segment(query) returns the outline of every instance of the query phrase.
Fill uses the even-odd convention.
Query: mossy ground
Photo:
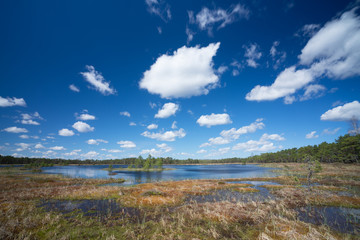
[[[315,174],[313,181],[322,185],[309,188],[302,186],[308,181],[304,178],[306,171],[301,164],[277,164],[286,175],[275,178],[264,178],[213,180],[195,180],[149,183],[128,187],[100,186],[104,184],[119,180],[103,179],[77,179],[65,178],[56,175],[34,174],[19,174],[16,170],[0,169],[0,239],[357,239],[359,235],[352,235],[336,232],[325,226],[312,225],[298,220],[295,208],[308,205],[337,206],[360,208],[360,198],[356,188],[360,185],[356,176],[360,176],[360,165],[323,165],[323,172]],[[142,214],[137,221],[116,218],[110,214],[101,218],[84,216],[80,211],[69,215],[54,211],[48,212],[38,207],[39,202],[52,199],[114,199],[122,206],[134,207],[140,210]],[[200,203],[183,203],[187,195],[205,195],[215,190],[226,189],[245,192],[256,191],[251,184],[233,183],[227,183],[231,181],[247,181],[245,180],[277,182],[284,185],[272,185],[264,186],[278,198],[264,202],[251,201],[247,202],[232,202],[228,201]],[[350,191],[350,196],[337,194],[344,191]]]

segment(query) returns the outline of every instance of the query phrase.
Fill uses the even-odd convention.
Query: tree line
[[[213,160],[207,160],[193,159],[189,158],[185,160],[181,160],[168,157],[165,158],[161,157],[156,158],[149,156],[147,163],[142,157],[104,160],[95,160],[89,159],[85,160],[75,159],[60,159],[38,158],[4,156],[0,155],[0,164],[41,164],[52,165],[87,164],[91,164],[95,165],[100,164],[105,164],[130,165],[135,168],[139,168],[155,166],[159,166],[161,163],[166,165],[171,164],[193,164],[226,163],[257,163],[280,162],[303,162],[304,157],[308,155],[320,162],[325,163],[332,163],[336,162],[345,163],[360,163],[360,134],[353,135],[345,134],[347,135],[341,136],[332,143],[324,142],[318,145],[307,146],[296,148],[287,149],[272,153],[265,153],[245,158],[236,158],[238,157]]]

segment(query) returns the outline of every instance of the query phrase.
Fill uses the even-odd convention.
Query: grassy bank
[[[308,188],[306,176],[307,172],[306,166],[299,164],[265,165],[280,168],[284,176],[273,178],[230,179],[216,180],[194,180],[148,183],[126,187],[101,185],[120,180],[108,179],[72,179],[55,175],[35,174],[27,174],[18,170],[0,169],[0,239],[171,239],[358,239],[358,233],[341,233],[325,225],[316,225],[299,220],[298,209],[314,206],[339,206],[349,208],[360,208],[359,186],[360,165],[322,164],[323,170],[311,178],[312,187]],[[78,207],[66,212],[54,208],[46,209],[42,204],[50,202],[60,205],[65,204],[67,208],[72,204],[78,206],[84,198],[90,201],[103,200],[100,210],[94,207],[85,212]],[[268,189],[273,197],[265,201],[250,198],[258,193],[258,188],[250,183],[239,183],[235,181],[267,181],[281,185],[268,184],[261,189]],[[222,197],[222,193],[228,193],[232,196],[251,196],[247,201],[230,198],[215,202],[212,198]],[[115,201],[120,208],[115,211],[107,201]],[[199,199],[205,198],[205,201],[189,201],[189,196]]]

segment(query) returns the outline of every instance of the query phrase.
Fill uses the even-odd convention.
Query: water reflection
[[[175,170],[168,170],[160,172],[144,172],[120,171],[122,170],[112,171],[117,175],[108,175],[109,172],[103,169],[108,167],[108,165],[98,165],[64,166],[46,167],[42,168],[44,173],[53,174],[61,174],[65,176],[76,178],[122,178],[126,179],[128,184],[133,184],[173,180],[196,179],[214,179],[237,178],[266,177],[273,177],[278,175],[270,170],[273,170],[270,168],[266,168],[254,165],[225,164],[227,165],[179,165],[163,166],[166,168],[171,168]],[[127,167],[126,165],[113,165],[114,168],[120,168]]]

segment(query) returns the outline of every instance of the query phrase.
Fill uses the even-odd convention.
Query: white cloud
[[[102,142],[103,143],[108,143],[108,141],[100,139],[95,139],[97,140],[93,139],[90,139],[85,142],[91,145],[97,145]]]
[[[71,126],[78,131],[83,133],[86,132],[94,131],[94,127],[92,127],[88,124],[84,122],[80,121],[78,121]]]
[[[116,92],[116,90],[110,87],[110,82],[106,82],[104,78],[101,74],[102,73],[97,72],[93,66],[89,65],[86,66],[88,72],[81,72],[81,73],[85,80],[89,83],[98,91],[104,95],[108,95],[115,94]]]
[[[23,139],[29,139],[29,136],[24,134],[19,136],[19,137]]]
[[[136,144],[131,141],[119,141],[116,143],[120,145],[120,147],[125,148],[132,148],[136,147]]]
[[[23,143],[16,143],[15,145],[20,147],[15,150],[16,151],[23,151],[28,149],[30,145],[31,144]]]
[[[212,152],[207,155],[207,157],[220,156],[225,154],[229,152],[231,148],[230,147],[226,147],[224,148],[220,148],[216,150],[212,150]]]
[[[171,152],[173,149],[171,147],[164,143],[160,144],[156,144],[158,148],[158,149],[153,148],[151,149],[144,149],[139,153],[142,155],[150,154],[151,155],[155,156],[159,156],[165,153]]]
[[[260,101],[273,100],[294,94],[297,90],[301,89],[316,79],[325,76],[335,79],[343,79],[360,75],[360,54],[357,53],[360,51],[360,18],[355,13],[355,9],[344,13],[339,17],[327,23],[309,40],[299,56],[299,63],[309,68],[298,69],[294,66],[288,68],[279,74],[274,83],[270,86],[256,86],[246,95],[246,99],[250,101]]]
[[[49,149],[57,151],[64,150],[65,150],[67,149],[62,146],[53,146],[55,147],[50,147]]]
[[[271,86],[262,86],[258,85],[251,90],[246,96],[246,100],[251,101],[269,101],[273,100],[290,95],[294,93],[298,90],[302,88],[309,83],[313,81],[313,76],[310,70],[302,69],[304,70],[295,70],[295,66],[287,68],[282,72],[278,76],[275,81]]]
[[[90,151],[88,152],[80,155],[84,158],[89,159],[97,158],[96,157],[100,154],[95,151]]]
[[[147,129],[151,130],[159,128],[158,127],[158,125],[156,124],[151,124],[147,126]]]
[[[120,112],[120,115],[128,117],[132,116],[131,115],[128,111],[122,111],[124,112]]]
[[[4,98],[0,96],[0,107],[6,107],[19,106],[26,107],[26,103],[24,99],[22,98],[15,98],[17,97],[9,98],[11,97]]]
[[[36,121],[32,120],[22,120],[21,122],[22,124],[31,125],[40,125],[40,123]]]
[[[343,104],[345,105],[339,106],[329,110],[323,114],[321,116],[321,120],[328,121],[349,121],[353,118],[360,119],[360,103],[357,101],[352,101],[354,102]]]
[[[130,121],[129,126],[136,126],[136,123],[132,122],[131,123]]]
[[[332,130],[328,129],[324,129],[323,132],[325,134],[333,135],[337,133],[341,128],[340,127]]]
[[[184,129],[180,128],[179,130],[175,131],[169,131],[156,133],[152,133],[148,131],[146,131],[141,134],[142,136],[161,141],[175,141],[176,138],[182,138],[186,136],[186,133]]]
[[[195,34],[194,32],[190,30],[188,26],[186,26],[186,28],[185,32],[187,36],[187,44],[188,44],[192,41]]]
[[[279,41],[275,41],[272,46],[270,50],[270,54],[272,58],[273,63],[274,61],[274,65],[273,68],[277,70],[281,63],[285,61],[287,55],[286,52],[277,50],[277,46],[278,47],[280,43]]]
[[[213,145],[220,145],[227,144],[239,138],[240,136],[248,133],[252,133],[259,129],[264,129],[265,125],[262,121],[264,120],[262,119],[257,119],[256,121],[247,126],[244,126],[238,129],[234,128],[228,129],[230,130],[222,130],[220,134],[221,136],[209,139],[208,142],[201,144],[200,147],[205,147]]]
[[[83,151],[80,149],[76,149],[68,153],[64,153],[65,156],[76,156],[80,153],[79,152]]]
[[[208,94],[208,91],[218,86],[219,77],[214,72],[212,59],[215,55],[221,43],[212,43],[206,47],[200,48],[199,46],[191,47],[184,46],[173,53],[173,55],[169,55],[165,54],[159,57],[153,65],[145,73],[139,84],[141,89],[146,89],[153,94],[158,94],[163,98],[181,98]]]
[[[156,144],[158,148],[160,148],[162,151],[166,153],[171,151],[174,149],[172,148],[165,143],[161,143],[163,144]]]
[[[35,114],[21,114],[22,119],[21,122],[22,124],[33,125],[40,125],[40,123],[36,121],[32,120],[35,119],[43,120],[41,119],[43,119],[38,112],[33,113]]]
[[[37,149],[46,148],[40,143],[39,143],[35,145],[35,149]]]
[[[250,140],[246,142],[235,144],[237,145],[233,146],[232,150],[243,150],[246,152],[265,152],[270,151],[275,149],[279,149],[282,147],[280,146],[275,146],[273,142],[270,141],[283,141],[286,139],[285,138],[277,134],[269,134],[271,135],[264,133],[258,142],[257,140]]]
[[[319,135],[316,135],[316,131],[313,131],[307,134],[306,135],[306,139],[314,139],[319,137]]]
[[[276,134],[269,134],[271,135],[264,133],[266,134],[263,134],[260,140],[261,141],[273,140],[274,141],[283,141],[286,139],[280,135]]]
[[[208,152],[207,151],[203,149],[201,149],[195,153],[199,154],[203,154]]]
[[[171,102],[169,103],[164,104],[162,108],[158,110],[158,113],[153,117],[158,118],[167,118],[173,115],[179,110],[179,106],[178,104],[172,103]]]
[[[231,124],[232,122],[229,115],[225,113],[221,114],[216,114],[212,113],[211,115],[202,115],[197,121],[197,123],[201,126],[212,127],[210,126],[220,125]]]
[[[208,33],[211,35],[213,27],[218,24],[218,30],[242,18],[248,18],[250,12],[242,5],[239,4],[232,6],[227,10],[219,8],[211,10],[206,7],[202,8],[202,10],[196,15],[196,19],[191,19],[189,14],[189,20],[191,24],[195,20],[201,30],[208,30]]]
[[[173,121],[171,128],[173,129],[177,129],[177,122],[175,121]]]
[[[95,120],[96,118],[95,116],[94,116],[86,113],[82,114],[76,118],[79,120],[84,120],[82,121],[91,120]]]
[[[58,134],[61,136],[73,136],[74,134],[75,133],[71,130],[65,128],[60,130],[59,129]]]
[[[27,133],[28,131],[28,130],[24,128],[20,128],[13,126],[15,127],[9,127],[2,130],[10,133]]]
[[[71,84],[70,86],[69,84],[69,89],[75,92],[80,92],[79,88],[73,84]]]
[[[163,0],[145,0],[146,5],[147,3],[148,11],[152,14],[154,14],[160,17],[163,21],[168,22],[166,21],[171,20],[172,15],[171,17],[170,5],[165,2],[167,1]]]
[[[317,33],[321,26],[318,24],[306,24],[308,25],[304,25],[295,35],[297,36],[301,35],[307,37],[311,37]]]
[[[108,149],[110,150],[106,150],[110,153],[119,153],[124,151],[117,149]]]
[[[306,85],[304,95],[299,99],[302,101],[307,100],[320,97],[325,93],[326,89],[327,88],[322,85],[316,84],[311,84],[307,86]]]
[[[262,55],[262,54],[259,50],[259,48],[257,44],[251,44],[248,46],[244,46],[245,50],[245,54],[243,55],[247,58],[246,61],[248,66],[255,68],[257,68],[259,65],[256,61],[260,59]]]

